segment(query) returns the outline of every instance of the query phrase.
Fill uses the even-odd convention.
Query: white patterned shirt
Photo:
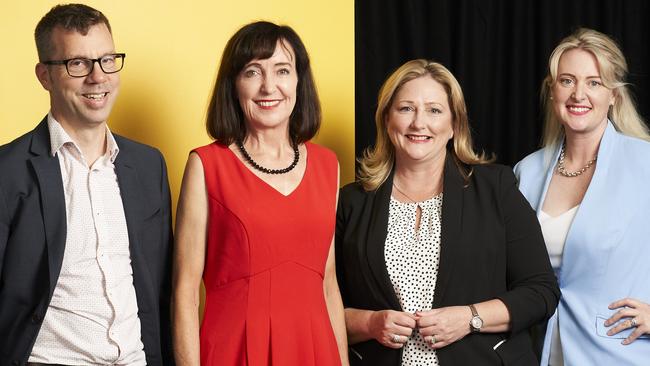
[[[412,313],[431,310],[434,297],[440,254],[441,216],[443,193],[428,200],[414,203],[406,203],[400,202],[391,197],[389,208],[388,232],[385,244],[385,259],[389,276],[403,311]],[[401,366],[435,366],[439,365],[436,352],[427,343],[424,338],[416,329],[404,345]],[[421,211],[420,224],[416,231],[416,221],[418,206]]]
[[[48,122],[51,144],[51,154],[58,157],[62,176],[66,209],[67,231],[63,261],[58,281],[28,362],[73,365],[146,365],[131,264],[127,226],[114,164],[119,150],[114,138],[106,127],[106,153],[89,167],[80,149],[57,121],[49,113]]]

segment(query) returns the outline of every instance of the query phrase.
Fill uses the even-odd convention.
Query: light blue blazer
[[[557,275],[562,295],[555,315],[549,320],[544,345],[541,364],[547,366],[554,323],[558,318],[565,365],[650,365],[650,339],[647,334],[629,345],[623,346],[620,342],[630,334],[631,329],[609,337],[604,323],[615,311],[608,309],[608,304],[628,296],[650,304],[650,143],[623,135],[616,131],[609,121],[600,144],[595,172],[566,238],[561,269]],[[519,180],[519,188],[539,216],[558,155],[560,146],[538,150],[515,165],[515,174]]]

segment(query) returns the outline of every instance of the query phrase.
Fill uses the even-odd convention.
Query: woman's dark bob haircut
[[[291,27],[264,21],[260,21],[246,25],[237,31],[229,40],[224,50],[208,109],[206,124],[208,134],[219,143],[227,146],[237,141],[244,141],[247,134],[244,116],[237,97],[236,80],[239,74],[250,61],[256,59],[268,59],[274,54],[278,40],[291,47],[295,56],[295,63],[298,79],[296,95],[296,103],[291,115],[289,125],[289,136],[293,144],[299,144],[309,140],[314,137],[320,127],[321,115],[320,105],[310,65],[309,57],[305,47],[297,34]]]

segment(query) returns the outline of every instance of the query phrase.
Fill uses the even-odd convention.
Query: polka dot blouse
[[[441,215],[443,193],[428,200],[414,203],[399,202],[391,196],[389,208],[388,232],[385,247],[385,258],[389,276],[403,311],[411,313],[422,311],[431,310],[434,296],[440,253]],[[436,353],[416,330],[411,336],[403,347],[402,360],[402,366],[424,366],[439,365]],[[421,210],[420,226],[416,229],[416,218],[418,206]]]

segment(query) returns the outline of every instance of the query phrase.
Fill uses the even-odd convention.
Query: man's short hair
[[[47,61],[53,52],[56,45],[52,44],[51,37],[53,30],[57,27],[61,27],[66,30],[73,30],[85,36],[88,32],[90,27],[101,23],[105,24],[110,33],[112,31],[108,20],[103,13],[91,7],[81,4],[61,4],[53,7],[38,23],[35,30],[35,38],[39,61]]]

